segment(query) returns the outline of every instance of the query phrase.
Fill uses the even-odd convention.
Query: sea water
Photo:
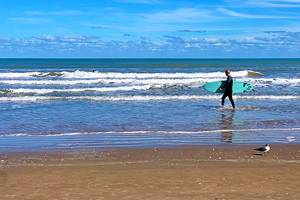
[[[300,135],[300,59],[0,59],[0,151],[20,151],[43,150],[108,148],[131,147],[157,147],[183,145],[216,144],[232,143],[237,144],[262,143],[299,143]],[[231,69],[233,78],[240,81],[248,82],[254,85],[254,91],[233,95],[237,108],[231,109],[228,98],[224,109],[220,107],[221,96],[204,90],[201,86],[208,82],[226,79],[224,69]]]

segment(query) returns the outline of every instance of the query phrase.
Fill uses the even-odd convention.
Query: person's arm
[[[225,84],[226,88],[229,87],[232,81],[232,77],[230,76],[229,76],[226,81],[226,86]]]
[[[227,80],[226,80],[224,85],[220,88],[220,90],[224,90],[228,88],[230,84],[231,80],[232,82],[232,77],[231,76],[227,77]]]
[[[232,90],[233,80],[231,76],[229,76],[226,81],[225,88],[227,91],[231,91]]]

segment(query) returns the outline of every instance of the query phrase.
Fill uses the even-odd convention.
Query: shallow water
[[[298,143],[300,132],[300,60],[294,59],[257,60],[253,59],[188,60],[164,59],[116,59],[91,60],[73,59],[69,60],[57,59],[0,59],[0,151],[72,148],[100,148],[187,145],[191,144],[254,143]],[[255,91],[235,95],[237,109],[232,110],[227,99],[225,108],[220,108],[220,95],[206,92],[201,86],[207,82],[226,79],[223,72],[229,66],[233,71],[232,75],[235,79],[252,83],[255,87]]]

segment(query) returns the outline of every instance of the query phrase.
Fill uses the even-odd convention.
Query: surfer
[[[232,93],[233,80],[230,73],[230,70],[225,70],[225,74],[227,77],[227,79],[224,85],[221,89],[222,90],[224,90],[224,93],[222,97],[222,106],[224,106],[224,102],[226,97],[228,97],[231,103],[233,108],[235,108],[235,104],[233,100],[232,95],[233,91]]]

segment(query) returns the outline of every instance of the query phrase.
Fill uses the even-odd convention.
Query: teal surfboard
[[[234,79],[233,84],[233,93],[241,93],[253,90],[254,88],[252,84],[244,82],[236,81]],[[224,90],[221,90],[221,89],[225,84],[226,81],[213,81],[215,82],[210,82],[203,85],[204,89],[210,92],[219,93],[224,93]]]

